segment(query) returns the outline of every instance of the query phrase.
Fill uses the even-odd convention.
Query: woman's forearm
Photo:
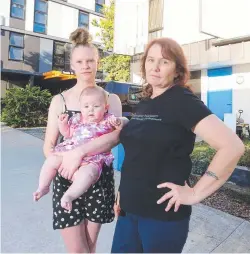
[[[77,148],[82,157],[89,156],[101,153],[110,151],[111,149],[119,143],[119,136],[120,130],[114,130],[113,132],[106,134],[91,141]]]
[[[44,155],[46,158],[51,154],[53,150],[53,146],[46,146],[44,145],[43,149]]]
[[[243,155],[244,151],[244,147],[232,148],[227,148],[221,149],[217,152],[207,170],[194,187],[194,193],[197,199],[197,203],[203,200],[209,196],[221,187],[228,179],[234,170],[241,156]]]
[[[56,133],[55,132],[52,140],[47,134],[46,132],[44,144],[43,147],[44,156],[47,158],[54,150],[54,146],[55,147],[59,136],[59,132]]]

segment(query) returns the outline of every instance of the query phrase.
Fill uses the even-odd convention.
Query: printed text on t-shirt
[[[148,120],[155,121],[161,121],[163,120],[159,118],[159,115],[134,115],[132,119],[135,120],[144,121]]]

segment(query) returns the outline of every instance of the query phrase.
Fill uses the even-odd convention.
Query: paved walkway
[[[40,202],[36,203],[32,202],[32,192],[36,189],[38,181],[39,171],[44,159],[42,152],[43,141],[20,131],[3,126],[1,130],[2,134],[1,142],[2,146],[1,176],[2,195],[1,242],[2,248],[1,253],[8,253],[12,252],[21,253],[61,253],[65,252],[62,240],[58,231],[53,231],[52,226],[52,219],[51,196],[49,195],[43,198]],[[184,251],[190,253],[206,253],[210,252],[223,253],[250,253],[250,223],[242,219],[227,214],[215,209],[202,205],[196,205],[193,209],[193,213],[190,225],[190,233]],[[104,225],[101,231],[98,243],[97,251],[109,253],[115,225],[115,222],[110,224]],[[116,184],[119,185],[119,172],[116,172]]]

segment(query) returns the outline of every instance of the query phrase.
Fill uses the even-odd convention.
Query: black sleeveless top
[[[77,110],[68,110],[67,107],[65,99],[63,95],[63,94],[60,93],[60,95],[62,98],[64,105],[64,109],[65,107],[64,113],[68,114],[69,116],[69,118],[73,116],[74,114],[81,113],[81,111]]]

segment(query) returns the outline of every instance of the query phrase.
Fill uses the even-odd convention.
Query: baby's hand
[[[121,119],[120,119],[116,117],[112,117],[109,119],[109,123],[116,128],[122,128],[122,123]]]
[[[61,114],[58,119],[60,125],[61,124],[67,124],[68,122],[68,116],[69,118],[68,114]]]

